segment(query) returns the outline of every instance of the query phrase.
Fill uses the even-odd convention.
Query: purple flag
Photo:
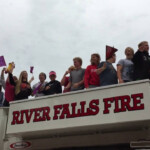
[[[42,85],[42,83],[40,84],[34,89],[33,94],[34,95],[37,93]]]
[[[34,67],[32,65],[30,68],[30,73],[34,73],[33,72]]]
[[[5,66],[6,66],[6,62],[5,61],[4,56],[0,56],[0,67]]]

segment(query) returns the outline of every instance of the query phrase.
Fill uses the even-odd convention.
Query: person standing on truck
[[[76,67],[72,66],[70,67],[69,67],[67,71],[65,73],[62,79],[61,80],[61,85],[65,87],[64,88],[63,93],[70,92],[70,88],[68,89],[66,89],[67,86],[69,82],[70,76],[71,71],[75,70],[75,68]],[[69,75],[69,76],[66,75],[70,74]]]
[[[85,69],[81,68],[82,64],[82,59],[79,57],[75,57],[73,60],[75,68],[75,70],[74,70],[70,73],[70,77],[69,82],[66,88],[67,89],[71,88],[71,91],[75,91],[84,89],[84,77]]]
[[[129,47],[128,46],[125,50],[125,52],[126,58],[124,59],[119,60],[119,62],[117,64],[117,74],[119,82],[120,83],[128,82],[133,81],[133,62],[131,61],[133,57],[134,53],[134,52],[133,48]]]
[[[13,70],[14,69],[10,70],[9,73],[7,70],[8,76],[6,81],[5,90],[5,99],[3,105],[4,106],[9,107],[9,103],[13,101],[14,101],[15,97],[15,91],[16,81],[18,80],[16,76],[13,76],[12,72]]]
[[[29,82],[28,81],[28,75],[26,71],[22,71],[19,77],[19,80],[17,80],[15,90],[15,100],[29,99],[27,98],[31,95],[32,91],[30,84],[31,84],[31,83],[34,79],[34,78],[33,76]]]
[[[105,62],[101,62],[98,67],[97,72],[98,76],[99,74],[100,82],[100,86],[104,86],[109,85],[118,84],[117,72],[116,71],[112,64],[115,63],[116,59],[116,54],[114,53],[118,50],[116,48],[108,46],[106,46],[106,60]]]
[[[45,82],[46,78],[46,74],[42,72],[39,74],[39,80],[41,80],[37,83],[33,85],[32,89],[33,93],[32,91],[32,96],[38,97],[43,96],[44,96],[44,93],[43,93],[45,86],[48,82]]]
[[[4,93],[2,91],[2,86],[0,82],[0,107],[4,106],[3,105],[4,99]]]
[[[56,72],[55,71],[51,71],[49,74],[49,77],[51,81],[45,85],[45,88],[43,92],[45,95],[49,95],[62,93],[62,88],[60,82],[56,80]]]
[[[6,68],[3,68],[1,72],[0,83],[2,86],[5,91],[5,82],[4,73]]]
[[[138,50],[134,55],[132,61],[134,65],[134,67],[133,80],[137,80],[148,79],[150,78],[150,57],[148,52],[149,50],[149,45],[147,41],[143,41],[139,43],[138,46]]]
[[[100,84],[99,77],[96,72],[98,66],[100,62],[100,55],[96,53],[95,53],[91,55],[91,59],[90,62],[91,60],[91,65],[87,66],[86,71],[85,69],[84,81],[84,85],[87,90],[87,88],[91,88],[98,87]]]

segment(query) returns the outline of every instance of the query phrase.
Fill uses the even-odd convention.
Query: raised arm
[[[65,84],[66,76],[68,73],[68,71],[66,71],[62,79],[61,80],[61,85],[64,86]]]
[[[71,81],[69,81],[69,82],[65,88],[67,90],[71,88]]]
[[[29,84],[31,84],[31,83],[34,79],[34,77],[31,77],[30,81],[29,79]]]
[[[6,68],[3,68],[1,72],[1,81],[3,89],[5,90],[5,82],[4,73]]]
[[[117,67],[117,74],[119,82],[120,83],[124,83],[124,81],[122,79],[122,72],[123,66],[118,64]]]
[[[99,66],[101,67],[97,69],[96,72],[99,76],[106,68],[107,66],[106,62],[105,64],[104,62],[102,66]]]

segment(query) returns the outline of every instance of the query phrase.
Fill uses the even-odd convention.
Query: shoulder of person
[[[123,65],[126,60],[127,59],[120,59],[117,64],[118,65]]]
[[[82,71],[85,71],[87,69],[83,68],[82,67]]]
[[[50,83],[51,85],[51,81],[49,82],[47,82],[45,86],[49,86]]]
[[[47,82],[46,80],[44,83],[45,85],[49,83]]]
[[[40,82],[36,83],[32,86],[36,86],[40,84]]]
[[[31,84],[27,81],[26,80],[25,84],[29,85]]]
[[[34,89],[38,84],[39,83],[35,83],[32,87]]]
[[[86,69],[90,69],[92,65],[88,65],[86,68]]]
[[[105,61],[103,61],[99,63],[98,68],[101,68],[102,67],[104,63],[108,63]]]
[[[55,85],[60,86],[61,86],[61,83],[57,80],[56,79]]]
[[[56,85],[57,84],[59,84],[61,83],[57,80],[55,80]]]
[[[142,52],[138,50],[134,55],[134,56],[143,55],[143,52]]]

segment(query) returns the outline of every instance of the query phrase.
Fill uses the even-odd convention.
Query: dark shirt
[[[16,95],[15,96],[15,100],[17,100],[28,99],[28,98],[31,94],[32,93],[32,89],[30,88],[23,87],[30,84],[27,82],[22,82],[23,85],[21,85],[20,92]]]
[[[117,74],[116,70],[115,69],[112,64],[108,62],[101,62],[99,66],[97,67],[100,68],[102,67],[104,63],[106,63],[106,69],[99,75],[100,79],[100,86],[103,86],[117,84],[118,83]]]
[[[13,78],[13,77],[12,73],[9,73],[9,80],[10,84],[16,86],[16,84]]]
[[[134,64],[134,70],[133,79],[136,80],[148,79],[150,76],[149,69],[150,71],[150,57],[148,53],[146,52],[137,51],[134,55],[134,56],[132,60]]]
[[[45,88],[48,86],[51,88],[47,90],[44,89],[43,93],[46,95],[50,95],[55,94],[62,93],[62,88],[60,82],[56,80],[52,81],[51,81],[45,85]]]

